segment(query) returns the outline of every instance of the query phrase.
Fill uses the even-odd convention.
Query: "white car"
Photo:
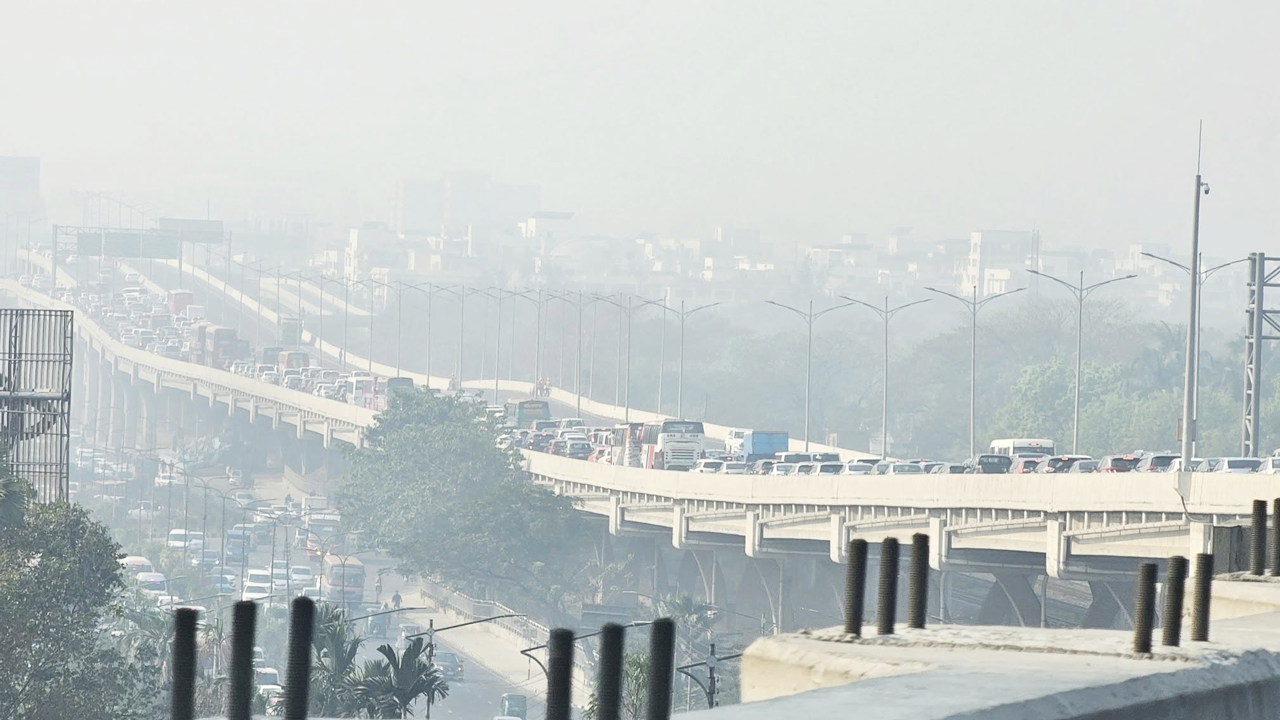
[[[172,529],[168,534],[166,543],[169,548],[186,548],[190,545],[187,529]]]
[[[250,583],[246,583],[242,592],[242,600],[247,601],[257,601],[269,599],[272,593],[270,586],[265,584]]]
[[[231,496],[232,500],[236,502],[239,507],[247,507],[257,501],[256,498],[252,492],[252,491],[242,489],[234,491]]]
[[[306,587],[311,585],[315,579],[311,568],[306,566],[292,566],[289,571],[290,582],[296,587]]]
[[[750,468],[746,462],[736,461],[728,461],[723,464],[721,472],[725,474],[749,474]]]
[[[725,464],[725,460],[707,459],[699,459],[690,470],[690,472],[703,473],[717,473],[721,471]]]
[[[271,584],[272,580],[271,572],[265,569],[249,569],[245,583],[246,588],[250,585],[260,585],[267,586]]]
[[[1257,472],[1262,465],[1263,460],[1259,458],[1247,457],[1227,457],[1207,460],[1208,467],[1204,469],[1210,472],[1223,472],[1236,474]]]
[[[162,573],[154,572],[139,572],[135,579],[138,587],[142,592],[153,596],[157,596],[168,593],[168,589],[166,576]]]
[[[158,487],[170,486],[171,485],[182,484],[182,481],[177,474],[172,471],[166,470],[162,470],[158,472],[153,484]]]
[[[287,590],[289,586],[290,574],[288,570],[284,569],[277,569],[272,572],[272,588],[276,591],[283,591]]]

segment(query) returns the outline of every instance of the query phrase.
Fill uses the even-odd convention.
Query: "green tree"
[[[643,652],[626,652],[623,659],[621,691],[621,717],[625,720],[639,720],[645,716],[648,689],[649,655]],[[589,696],[587,705],[583,712],[584,720],[595,720],[598,716],[598,697],[593,693]]]
[[[312,714],[318,717],[334,717],[354,713],[359,704],[352,692],[352,676],[358,669],[356,658],[364,640],[354,633],[351,624],[340,607],[327,603],[319,603],[317,607],[313,644],[314,658],[310,698]]]
[[[479,423],[474,406],[422,392],[396,395],[367,435],[367,446],[349,454],[349,470],[336,497],[347,529],[360,531],[368,543],[385,549],[401,560],[401,570],[408,574],[433,574],[483,583],[508,597],[523,594],[566,612],[576,600],[580,584],[569,582],[588,561],[592,539],[585,517],[575,511],[572,501],[530,481],[517,453],[496,449],[494,434]]]
[[[22,521],[27,507],[30,501],[30,488],[28,484],[11,475],[7,474],[0,478],[0,528],[10,528],[18,526]],[[7,467],[7,462],[0,458],[0,463]]]
[[[419,637],[412,640],[400,655],[389,645],[384,644],[377,649],[384,659],[366,662],[351,683],[352,694],[358,701],[361,709],[373,718],[406,718],[412,715],[410,708],[420,697],[432,705],[447,697],[449,688],[436,667],[427,660],[424,641]]]
[[[83,509],[63,502],[28,505],[19,523],[0,526],[0,651],[0,717],[16,720],[56,717],[114,720],[156,717],[162,704],[156,665],[131,662],[116,646],[112,637],[101,630],[109,621],[109,607],[122,586],[117,546],[104,526],[91,520]]]

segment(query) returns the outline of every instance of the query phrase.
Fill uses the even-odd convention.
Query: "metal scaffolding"
[[[0,462],[6,463],[13,474],[30,482],[39,502],[66,500],[68,496],[69,462],[69,421],[71,401],[73,342],[73,319],[71,311],[0,308]]]
[[[1242,455],[1253,457],[1262,452],[1260,427],[1263,353],[1263,341],[1280,340],[1280,323],[1277,319],[1280,310],[1267,310],[1265,303],[1265,288],[1280,288],[1277,278],[1280,274],[1280,258],[1267,256],[1263,253],[1252,253],[1249,257],[1250,270],[1248,284],[1247,319],[1245,341],[1245,370],[1243,400]]]

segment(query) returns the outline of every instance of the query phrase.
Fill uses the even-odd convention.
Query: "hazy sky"
[[[260,210],[312,210],[349,203],[347,212],[386,217],[396,177],[485,169],[502,181],[540,183],[548,207],[577,211],[589,231],[699,233],[721,224],[763,228],[771,238],[821,241],[851,230],[881,237],[900,224],[928,237],[961,235],[974,228],[1039,228],[1048,242],[1122,246],[1132,241],[1185,241],[1189,233],[1197,119],[1205,119],[1205,174],[1214,190],[1205,208],[1205,243],[1232,252],[1275,247],[1280,189],[1280,6],[1272,2],[1054,2],[697,2],[280,2],[0,2],[0,153],[42,156],[46,188],[155,192],[177,205],[205,194],[237,198]]]

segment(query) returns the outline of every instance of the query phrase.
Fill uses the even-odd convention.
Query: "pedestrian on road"
[[[380,600],[380,597],[383,590],[382,580],[380,575],[376,578],[375,589],[375,601]]]
[[[393,609],[397,610],[401,608],[402,602],[402,598],[397,590],[392,597],[392,601]]]

